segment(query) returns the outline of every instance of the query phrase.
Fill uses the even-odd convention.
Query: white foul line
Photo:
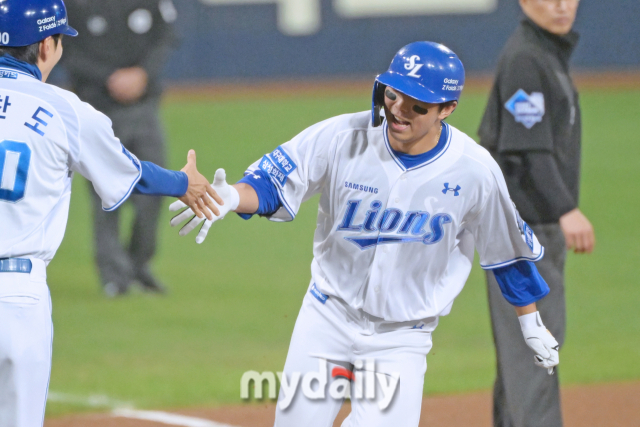
[[[234,427],[227,424],[223,424],[208,420],[181,415],[158,411],[151,411],[127,409],[114,409],[111,414],[115,417],[120,417],[157,422],[170,425],[186,427]]]
[[[95,408],[133,408],[133,403],[116,400],[104,395],[95,394],[95,395],[83,396],[53,391],[49,391],[47,399],[48,402],[64,403],[85,406]]]
[[[103,395],[98,395],[82,396],[52,391],[48,395],[48,402],[68,403],[96,408],[112,408],[111,416],[116,417],[153,421],[169,425],[184,427],[235,427],[230,425],[203,419],[181,415],[158,411],[135,410],[132,403],[115,400]]]

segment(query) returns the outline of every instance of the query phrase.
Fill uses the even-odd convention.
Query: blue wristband
[[[188,188],[188,178],[186,173],[179,171],[167,170],[151,162],[141,161],[141,178],[134,188],[133,193],[138,194],[154,196],[161,196],[180,197],[184,195]]]
[[[509,303],[515,306],[525,306],[535,302],[541,299],[548,294],[550,290],[548,285],[539,273],[534,263],[530,261],[519,261],[508,266],[492,269],[493,273],[500,287],[502,294]]]
[[[277,189],[266,173],[261,170],[257,170],[254,172],[246,175],[237,183],[244,183],[250,185],[257,193],[259,201],[259,206],[257,211],[253,214],[237,214],[242,218],[246,220],[250,219],[255,213],[262,216],[275,214],[274,213],[282,207],[278,194]]]

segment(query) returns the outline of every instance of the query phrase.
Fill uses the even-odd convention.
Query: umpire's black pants
[[[558,378],[558,373],[552,376],[547,375],[547,370],[534,365],[534,354],[525,343],[521,331],[514,308],[505,300],[492,272],[487,271],[488,290],[491,318],[497,358],[497,375],[494,386],[494,401],[493,414],[495,427],[558,427],[562,426]],[[540,242],[545,248],[544,258],[535,264],[550,288],[550,293],[544,298],[536,303],[545,325],[562,347],[565,336],[565,318],[564,267],[566,253],[564,236],[558,224],[531,225]]]
[[[93,190],[95,256],[102,284],[114,283],[121,289],[125,289],[146,269],[156,250],[158,220],[161,207],[161,198],[137,195],[133,195],[128,199],[135,211],[133,226],[128,241],[123,244],[119,227],[120,209],[110,212],[103,211],[101,200]],[[152,162],[160,166],[165,165],[165,143],[159,117],[159,105],[157,99],[107,112],[108,116],[112,121],[115,134],[126,148],[141,160]]]

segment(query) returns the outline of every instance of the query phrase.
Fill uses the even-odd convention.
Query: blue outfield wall
[[[522,17],[517,0],[173,0],[178,13],[177,30],[181,37],[181,43],[167,67],[166,77],[171,81],[199,81],[208,79],[263,78],[267,79],[374,75],[385,70],[395,52],[404,45],[415,40],[430,40],[444,43],[458,54],[469,71],[488,72],[493,69],[501,48]],[[640,69],[640,0],[581,0],[575,28],[581,33],[581,39],[573,59],[574,68],[585,70]]]

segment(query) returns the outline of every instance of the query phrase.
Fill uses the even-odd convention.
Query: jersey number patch
[[[3,140],[0,144],[0,201],[17,202],[24,198],[31,156],[31,148],[25,143],[8,140]]]

